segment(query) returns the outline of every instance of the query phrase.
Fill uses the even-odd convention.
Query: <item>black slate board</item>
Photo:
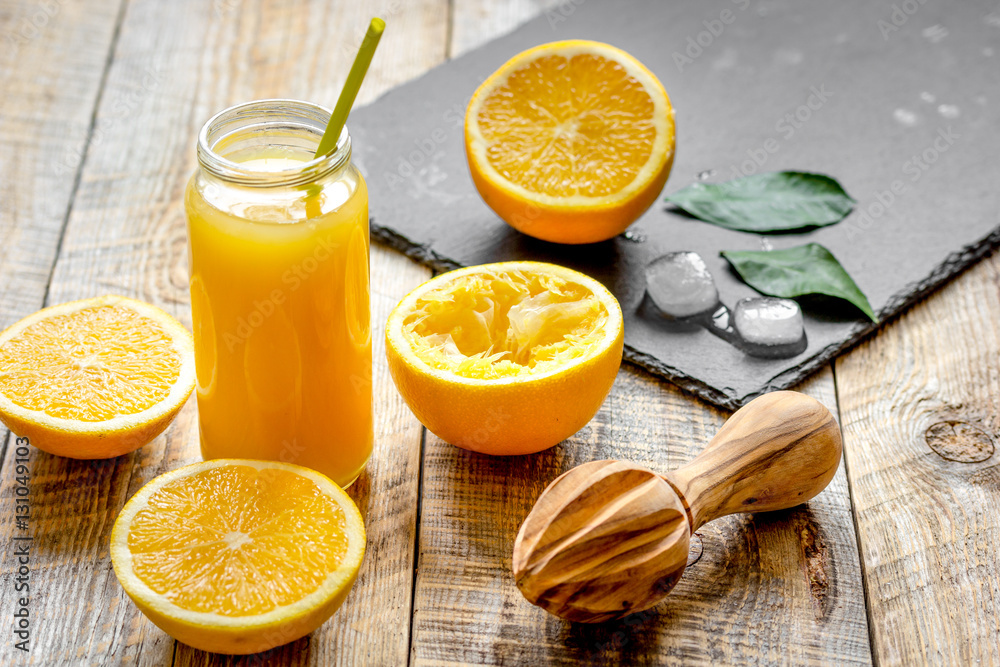
[[[620,300],[626,319],[626,358],[723,407],[736,408],[760,393],[794,384],[873,330],[857,311],[832,300],[802,300],[810,346],[801,356],[784,360],[752,359],[704,330],[675,330],[648,316],[643,305],[643,265],[663,252],[694,249],[704,257],[717,281],[724,304],[755,293],[738,280],[718,253],[723,249],[761,249],[761,237],[723,229],[685,217],[659,202],[624,235],[594,246],[562,246],[536,241],[509,228],[479,199],[467,171],[461,126],[468,98],[482,80],[515,53],[535,45],[566,38],[598,39],[622,47],[644,62],[662,81],[676,109],[678,152],[665,192],[677,191],[707,174],[707,181],[728,180],[743,167],[761,171],[792,169],[829,173],[839,179],[860,204],[844,223],[808,233],[770,236],[765,240],[777,249],[814,240],[828,247],[858,282],[884,321],[1000,244],[1000,9],[992,2],[894,2],[803,0],[628,1],[569,0],[511,33],[391,91],[351,116],[355,158],[369,181],[373,236],[438,269],[512,259],[551,260],[583,271],[603,281]]]

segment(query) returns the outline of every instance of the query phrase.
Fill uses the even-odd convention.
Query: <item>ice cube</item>
[[[702,258],[696,252],[671,252],[654,260],[647,265],[645,272],[647,293],[658,309],[664,314],[673,318],[686,318],[713,310],[719,302],[719,295],[713,279]]]
[[[736,305],[733,316],[734,328],[740,339],[740,344],[749,355],[773,358],[781,358],[795,356],[805,350],[807,344],[801,311],[798,304],[793,300],[770,297],[755,297],[741,299]]]

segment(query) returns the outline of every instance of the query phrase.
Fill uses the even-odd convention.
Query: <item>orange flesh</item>
[[[183,609],[234,617],[257,615],[297,601],[316,590],[340,564],[347,551],[346,519],[342,508],[309,479],[287,470],[271,469],[258,470],[249,466],[227,466],[210,469],[170,482],[151,496],[147,506],[136,514],[129,527],[128,543],[136,576],[157,593]]]
[[[421,295],[403,322],[403,332],[416,356],[433,368],[448,371],[466,378],[491,379],[546,372],[585,355],[601,340],[608,317],[607,309],[592,292],[584,286],[549,275],[511,271],[466,275]]]
[[[656,134],[653,101],[640,82],[617,62],[592,53],[573,56],[549,55],[541,57],[516,70],[483,101],[477,116],[477,123],[487,143],[486,159],[504,178],[532,192],[561,197],[576,195],[599,197],[620,192],[633,181],[649,159]]]
[[[168,334],[153,320],[121,306],[100,306],[42,320],[30,326],[0,347],[0,385],[4,394],[15,404],[26,409],[40,411],[52,417],[87,422],[105,421],[120,415],[136,414],[157,404],[166,398],[179,375],[182,361]]]

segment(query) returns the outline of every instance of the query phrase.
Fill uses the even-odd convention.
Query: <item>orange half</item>
[[[503,220],[524,233],[548,241],[577,244],[602,241],[621,233],[655,201],[668,178],[674,155],[674,112],[665,90],[655,76],[634,57],[615,47],[594,41],[574,40],[544,44],[517,55],[488,78],[473,95],[466,112],[464,141],[473,182],[486,202]]]
[[[165,311],[149,304],[119,296],[106,296],[54,305],[25,318],[0,333],[0,420],[19,436],[27,437],[32,445],[52,454],[82,459],[109,458],[135,450],[159,435],[171,422],[192,391],[196,380],[192,335]]]
[[[494,455],[526,454],[552,447],[584,427],[601,406],[617,375],[623,352],[623,319],[618,301],[599,281],[562,266],[535,262],[504,262],[465,268],[446,273],[422,285],[405,297],[390,314],[386,329],[388,367],[398,389],[419,420],[441,439],[463,448]]]
[[[315,630],[337,610],[354,584],[363,559],[366,538],[362,518],[350,497],[324,475],[303,467],[271,461],[216,459],[186,466],[154,478],[127,503],[116,520],[110,541],[113,569],[125,591],[152,622],[179,641],[207,651],[235,654],[256,653],[297,639]]]

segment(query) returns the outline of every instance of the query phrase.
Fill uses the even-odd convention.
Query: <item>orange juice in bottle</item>
[[[351,162],[351,139],[345,127],[332,154],[313,160],[330,112],[315,105],[291,100],[264,100],[236,106],[213,117],[200,132],[198,143],[199,168],[188,184],[185,200],[189,238],[190,286],[194,327],[201,448],[204,458],[236,457],[277,460],[312,467],[345,487],[361,473],[371,454],[373,440],[368,255],[369,251],[368,202],[365,181]]]

